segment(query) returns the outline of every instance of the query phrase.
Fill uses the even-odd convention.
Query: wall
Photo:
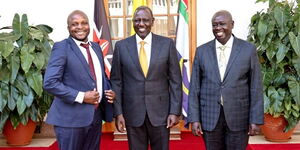
[[[12,19],[15,13],[25,13],[28,15],[29,23],[37,25],[38,24],[46,24],[54,28],[53,33],[49,36],[55,41],[59,41],[65,38],[69,35],[67,29],[66,19],[69,13],[73,10],[78,9],[86,12],[91,21],[93,18],[94,0],[46,0],[1,0],[0,11],[0,27],[11,25]],[[234,31],[235,35],[245,40],[247,35],[251,16],[256,12],[264,8],[265,4],[255,4],[255,0],[210,0],[197,0],[197,45],[203,44],[213,38],[211,30],[211,18],[215,12],[222,9],[226,9],[232,13],[235,24]]]
[[[215,12],[216,12],[220,10],[228,10],[232,15],[234,22],[235,20],[233,32],[236,36],[240,38],[245,39],[247,38],[248,30],[248,25],[249,27],[251,17],[258,11],[259,11],[268,6],[267,3],[259,3],[255,4],[255,0],[197,0],[197,46],[198,46],[205,43],[214,38],[213,34],[212,33],[211,23],[211,19]]]
[[[65,38],[69,35],[67,28],[67,16],[74,10],[78,9],[84,11],[88,16],[90,20],[93,20],[94,0],[0,0],[1,4],[0,5],[0,28],[6,26],[10,26],[15,13],[21,14],[26,13],[28,17],[29,24],[33,24],[35,25],[42,24],[46,24],[50,26],[55,30],[49,35],[55,41],[59,41]]]

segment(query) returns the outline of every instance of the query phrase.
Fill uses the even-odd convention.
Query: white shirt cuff
[[[75,100],[75,101],[79,103],[83,103],[84,97],[84,92],[78,92],[78,94]]]

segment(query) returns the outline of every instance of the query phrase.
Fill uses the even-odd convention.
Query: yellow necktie
[[[145,53],[144,44],[147,42],[141,41],[140,44],[141,44],[140,48],[139,57],[140,64],[143,71],[145,77],[147,76],[148,68],[148,64],[146,52]]]

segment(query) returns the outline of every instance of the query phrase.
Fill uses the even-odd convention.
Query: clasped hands
[[[94,104],[95,105],[99,103],[99,100],[100,96],[99,92],[94,89],[93,91],[86,91],[84,94],[84,98],[83,102],[90,104]],[[105,89],[104,94],[106,98],[109,103],[113,103],[115,99],[116,95],[115,97],[115,92],[111,90],[106,90]]]

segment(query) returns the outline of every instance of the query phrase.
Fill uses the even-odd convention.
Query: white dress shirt
[[[90,42],[88,42],[89,46],[89,48],[91,55],[94,66],[95,73],[97,81],[97,91],[98,91],[100,96],[99,98],[99,102],[101,101],[102,97],[102,71],[101,67],[100,62],[93,48],[92,47]],[[84,47],[80,46],[81,43],[88,44],[81,41],[75,40],[77,39],[72,38],[75,42],[84,56],[88,64],[88,58],[86,49]],[[79,103],[83,103],[84,97],[84,95],[85,91],[79,91],[79,92],[75,100],[75,101]],[[80,73],[79,71],[78,73]],[[94,90],[96,90],[95,88]]]
[[[225,56],[226,60],[225,61],[224,68],[219,68],[220,76],[221,76],[221,80],[223,81],[224,76],[228,62],[229,58],[230,58],[230,54],[232,49],[233,43],[233,39],[234,39],[232,35],[230,38],[224,46],[226,46],[225,52]],[[216,40],[216,53],[218,62],[218,66],[220,67],[220,55],[221,51],[220,47],[223,46],[221,43]]]
[[[151,51],[152,37],[152,33],[150,32],[143,41],[137,34],[136,35],[137,48],[138,54],[140,53],[140,49],[141,45],[140,42],[142,41],[146,42],[145,43],[144,46],[144,48],[147,58],[148,70],[149,68],[151,57]]]

